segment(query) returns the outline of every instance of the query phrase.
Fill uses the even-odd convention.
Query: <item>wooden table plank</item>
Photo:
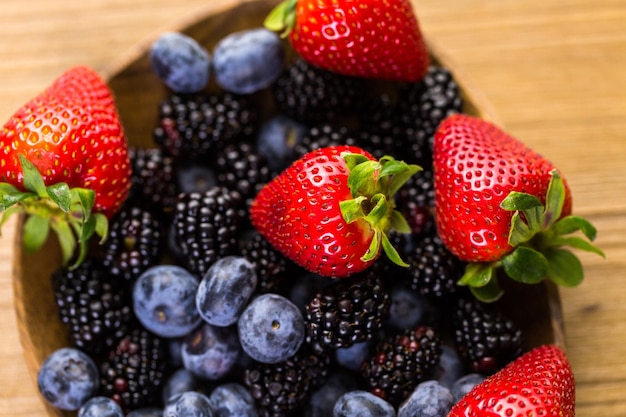
[[[505,128],[556,163],[565,173],[574,194],[576,213],[591,216],[599,231],[598,243],[607,253],[606,261],[590,255],[581,256],[586,267],[586,280],[579,288],[561,290],[563,302],[569,356],[577,379],[578,417],[626,416],[626,360],[626,290],[623,285],[626,266],[626,180],[622,168],[626,153],[626,3],[622,0],[445,0],[414,0],[422,28],[458,62],[497,110]],[[99,70],[140,39],[162,30],[172,20],[189,15],[205,5],[207,0],[102,0],[90,3],[80,0],[28,0],[4,0],[0,16],[0,121],[6,120],[18,106],[43,88],[62,71],[75,64],[88,64]],[[13,225],[13,221],[3,228],[0,242],[0,324],[0,416],[42,416],[44,409],[23,363],[12,305],[11,268]]]

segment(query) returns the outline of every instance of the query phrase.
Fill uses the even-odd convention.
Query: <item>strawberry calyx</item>
[[[381,249],[391,261],[400,266],[407,266],[389,240],[387,233],[392,230],[402,233],[410,233],[410,226],[401,213],[395,209],[394,195],[411,176],[421,170],[420,166],[399,161],[390,156],[384,156],[377,160],[372,160],[361,154],[345,152],[342,156],[349,171],[348,184],[353,198],[339,202],[340,210],[345,222],[350,223],[360,220],[364,220],[374,232],[373,238],[367,251],[362,255],[361,260],[367,262],[375,260]]]
[[[286,37],[292,30],[296,22],[296,10],[297,0],[284,0],[274,7],[267,16],[264,22],[264,26],[269,30],[276,32],[281,32],[281,37]]]
[[[486,302],[496,301],[503,293],[496,276],[497,270],[501,268],[507,276],[515,281],[526,284],[537,284],[546,278],[559,285],[570,287],[578,286],[584,278],[582,265],[577,257],[568,247],[594,253],[604,257],[604,253],[591,243],[596,238],[596,228],[584,218],[572,215],[561,216],[565,202],[566,190],[559,172],[553,169],[544,205],[536,196],[519,192],[512,192],[501,202],[500,207],[513,213],[508,239],[508,243],[513,249],[497,261],[486,263],[470,263],[459,281],[459,285],[467,285],[477,298]],[[571,235],[576,232],[582,232],[584,237]]]
[[[18,155],[23,174],[23,190],[19,189],[10,183],[0,182],[0,211],[3,215],[0,219],[0,226],[4,224],[12,214],[23,213],[27,215],[23,228],[23,241],[25,249],[32,253],[40,249],[46,241],[51,230],[56,233],[61,248],[63,265],[67,265],[73,260],[71,268],[78,266],[84,259],[87,253],[87,245],[91,237],[95,234],[103,241],[108,233],[108,219],[104,214],[92,211],[95,199],[95,191],[79,187],[71,188],[65,183],[58,183],[47,186],[36,166],[22,155]]]

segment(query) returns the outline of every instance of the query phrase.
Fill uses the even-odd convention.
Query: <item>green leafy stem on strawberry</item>
[[[62,252],[63,264],[67,265],[74,258],[72,267],[81,263],[86,255],[88,242],[94,234],[104,240],[108,233],[108,219],[104,214],[92,211],[95,199],[95,191],[83,188],[71,188],[65,183],[58,183],[46,186],[38,169],[24,155],[19,155],[20,164],[22,168],[24,190],[20,190],[13,185],[5,182],[0,183],[0,210],[2,214],[0,221],[1,227],[11,215],[22,212],[27,215],[23,230],[23,240],[25,248],[28,252],[34,252],[40,249],[46,241],[51,229],[56,233]],[[75,251],[78,246],[77,256]]]
[[[359,219],[365,220],[374,231],[374,236],[367,251],[361,258],[364,262],[374,260],[380,252],[381,247],[388,258],[397,265],[407,266],[389,240],[387,231],[394,230],[400,233],[410,233],[410,227],[405,219],[399,211],[395,210],[394,195],[406,182],[409,178],[422,169],[418,165],[410,164],[397,160],[390,156],[383,156],[378,161],[372,160],[363,154],[351,153],[343,153],[342,156],[350,173],[348,179],[348,183],[353,199],[343,201],[339,203],[340,210],[346,223],[351,223]]]
[[[603,252],[591,243],[596,238],[596,229],[591,223],[582,217],[571,215],[561,217],[566,195],[564,184],[557,170],[553,170],[544,205],[537,197],[526,193],[512,192],[501,202],[500,207],[508,211],[513,211],[508,241],[514,249],[497,261],[480,263],[469,263],[459,284],[468,286],[478,299],[489,302],[499,299],[503,292],[496,276],[499,269],[503,270],[507,276],[516,281],[527,284],[536,284],[547,278],[558,285],[573,287],[581,283],[584,277],[582,264],[575,254],[564,247],[569,247],[605,256]],[[571,235],[576,232],[582,232],[585,238]]]

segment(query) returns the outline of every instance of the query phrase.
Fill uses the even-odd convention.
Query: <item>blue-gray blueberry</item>
[[[369,392],[360,390],[356,390],[347,392],[338,398],[333,408],[333,417],[396,417],[396,412],[393,406],[383,399]]]
[[[237,94],[250,94],[270,86],[278,77],[282,71],[285,59],[285,52],[283,43],[277,34],[264,28],[254,28],[231,33],[218,42],[213,51],[213,67],[217,84],[227,91]]]
[[[419,384],[405,401],[398,407],[398,417],[446,417],[448,413],[454,404],[454,400],[450,391],[447,387],[434,380],[428,380]]]
[[[124,417],[124,413],[118,403],[109,397],[97,396],[90,399],[78,410],[77,417]]]
[[[254,400],[248,389],[239,383],[232,382],[228,382],[214,388],[209,397],[213,405],[216,412],[219,417],[259,417]]]
[[[46,401],[58,409],[72,411],[77,410],[90,398],[95,394],[98,388],[99,374],[94,361],[86,354],[76,348],[61,348],[51,353],[43,362],[38,372],[37,382],[39,391]]]
[[[277,363],[285,360],[295,354],[303,343],[305,335],[305,326],[303,317],[300,309],[284,296],[272,293],[265,293],[254,298],[248,305],[238,320],[238,329],[240,342],[243,349],[252,359],[265,363]]]
[[[184,367],[199,377],[210,380],[218,380],[227,374],[234,366],[237,362],[241,349],[238,338],[236,326],[224,327],[213,326],[207,323],[203,323],[199,327],[185,337],[182,350],[182,356]]]
[[[215,411],[211,402],[207,396],[201,393],[194,391],[190,391],[171,397],[165,404],[163,411],[163,417],[218,417],[218,415]]]
[[[216,261],[205,274],[199,285],[196,297],[196,304],[201,317],[209,324],[223,327],[235,324],[246,306],[257,285],[257,277],[254,265],[245,258],[240,256],[227,256]]]
[[[140,275],[134,285],[133,294],[133,305],[136,317],[148,330],[161,337],[170,338],[180,337],[186,335],[201,323],[202,319],[196,308],[195,298],[199,283],[198,279],[185,269],[174,265],[158,265],[150,268]]]
[[[211,58],[207,50],[191,37],[177,32],[165,32],[151,46],[149,57],[152,67],[157,76],[171,89],[177,93],[194,93],[203,89],[208,83],[210,74]]]

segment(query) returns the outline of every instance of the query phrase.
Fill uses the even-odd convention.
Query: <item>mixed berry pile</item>
[[[285,64],[284,46],[276,35],[262,29],[238,33],[215,51],[217,88],[204,89],[209,76],[198,63],[212,58],[190,39],[169,33],[152,47],[154,69],[172,92],[157,108],[158,122],[154,129],[154,148],[130,148],[131,188],[123,207],[111,218],[108,238],[103,245],[94,245],[78,268],[62,267],[51,276],[60,318],[67,326],[71,346],[52,354],[41,368],[38,387],[45,398],[60,409],[79,410],[79,415],[142,416],[444,416],[470,389],[526,351],[522,331],[499,310],[499,304],[479,302],[465,287],[457,285],[466,265],[444,246],[433,221],[434,194],[432,145],[436,127],[449,115],[463,112],[463,100],[453,76],[446,68],[432,64],[419,82],[378,82],[319,69],[297,56]],[[391,155],[422,168],[397,192],[395,204],[410,226],[411,234],[392,233],[389,238],[408,267],[401,267],[382,257],[365,270],[345,278],[328,278],[306,270],[279,252],[251,224],[248,210],[260,189],[294,161],[313,150],[337,145],[355,145],[377,157]],[[171,70],[173,50],[187,50],[188,70],[183,77]],[[249,80],[239,74],[249,65],[264,68]]]

